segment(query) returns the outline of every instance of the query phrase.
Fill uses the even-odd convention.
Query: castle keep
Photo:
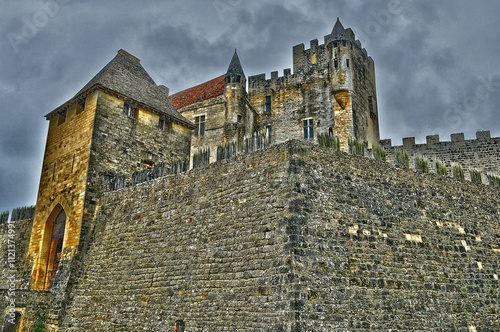
[[[181,330],[196,331],[350,331],[373,330],[494,331],[500,329],[499,311],[500,196],[494,174],[500,174],[500,138],[491,138],[489,132],[478,132],[476,140],[465,140],[462,134],[453,134],[450,142],[440,142],[438,136],[428,136],[426,144],[415,144],[415,138],[406,138],[401,146],[392,146],[389,140],[380,141],[374,63],[351,29],[344,29],[339,19],[322,45],[316,40],[293,47],[293,70],[247,77],[236,50],[225,73],[209,81],[172,95],[167,87],[156,84],[136,57],[122,50],[71,99],[45,116],[50,123],[35,213],[7,220],[0,216],[0,249],[3,277],[0,281],[1,331],[167,331]],[[404,150],[410,168],[417,168],[417,157],[444,163],[450,175],[453,162],[480,173],[479,181],[463,181],[431,172],[417,172],[402,165],[399,157]],[[384,149],[386,162],[354,154],[371,155],[375,149]]]

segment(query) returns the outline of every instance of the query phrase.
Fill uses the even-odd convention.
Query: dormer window
[[[160,117],[158,125],[159,128],[164,131],[171,132],[172,130],[172,122],[170,122],[164,118],[162,117]]]
[[[131,102],[125,101],[124,104],[123,110],[123,114],[131,118],[135,118],[136,112],[136,107]]]
[[[235,77],[235,81],[236,83],[240,83],[241,81],[241,76],[237,75]]]

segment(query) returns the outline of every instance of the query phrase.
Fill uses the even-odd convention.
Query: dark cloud
[[[493,136],[500,136],[500,68],[498,64],[500,49],[500,31],[497,16],[500,11],[500,1],[487,0],[476,3],[464,0],[449,2],[418,0],[296,0],[280,1],[258,0],[168,1],[152,0],[139,4],[133,0],[85,1],[32,0],[28,1],[4,0],[0,17],[0,101],[2,105],[2,119],[0,126],[0,211],[35,202],[47,128],[43,116],[72,96],[123,48],[142,59],[142,64],[158,84],[164,84],[175,92],[223,74],[229,64],[233,51],[237,48],[247,76],[278,71],[292,66],[292,46],[318,38],[321,44],[339,16],[346,27],[351,26],[376,63],[379,111],[382,136],[400,144],[402,137],[417,136],[417,141],[424,141],[426,135],[438,133],[444,141],[454,132],[465,132],[467,138],[473,138],[477,129],[490,129]],[[51,12],[43,9],[42,3],[66,3]],[[23,38],[20,44],[11,43],[14,35]],[[23,36],[35,22],[35,30],[29,36]],[[487,82],[492,79],[497,83],[492,88]]]

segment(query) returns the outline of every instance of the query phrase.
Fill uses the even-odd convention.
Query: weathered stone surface
[[[407,152],[410,158],[410,166],[414,168],[416,157],[424,157],[429,160],[430,169],[434,170],[434,164],[438,161],[442,162],[446,167],[449,175],[452,175],[452,163],[460,164],[464,169],[465,179],[470,180],[470,170],[476,169],[482,171],[482,183],[488,183],[487,174],[491,173],[496,174],[500,174],[500,137],[491,138],[489,131],[480,131],[476,133],[476,139],[464,140],[464,134],[460,133],[451,135],[451,141],[447,141],[439,142],[439,135],[427,136],[427,144],[415,144],[415,137],[407,138],[408,143],[401,146],[391,146],[391,140],[382,140],[381,145],[385,150],[387,154],[386,160],[391,163],[395,164],[396,152],[403,150]]]
[[[499,194],[486,186],[400,169],[366,158],[350,156],[312,145],[292,142],[175,176],[170,176],[104,195],[95,233],[84,262],[84,269],[72,288],[58,331],[78,331],[127,330],[163,331],[182,318],[188,331],[246,331],[413,330],[467,330],[470,325],[482,330],[500,329],[497,310],[499,298],[498,278]]]

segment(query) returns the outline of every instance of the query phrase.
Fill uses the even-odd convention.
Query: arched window
[[[21,320],[21,313],[17,311],[16,311],[12,313],[7,313],[7,314],[4,319],[3,330],[3,332],[18,332],[20,326]]]
[[[185,330],[185,324],[183,320],[177,320],[175,323],[175,332],[184,332]]]

